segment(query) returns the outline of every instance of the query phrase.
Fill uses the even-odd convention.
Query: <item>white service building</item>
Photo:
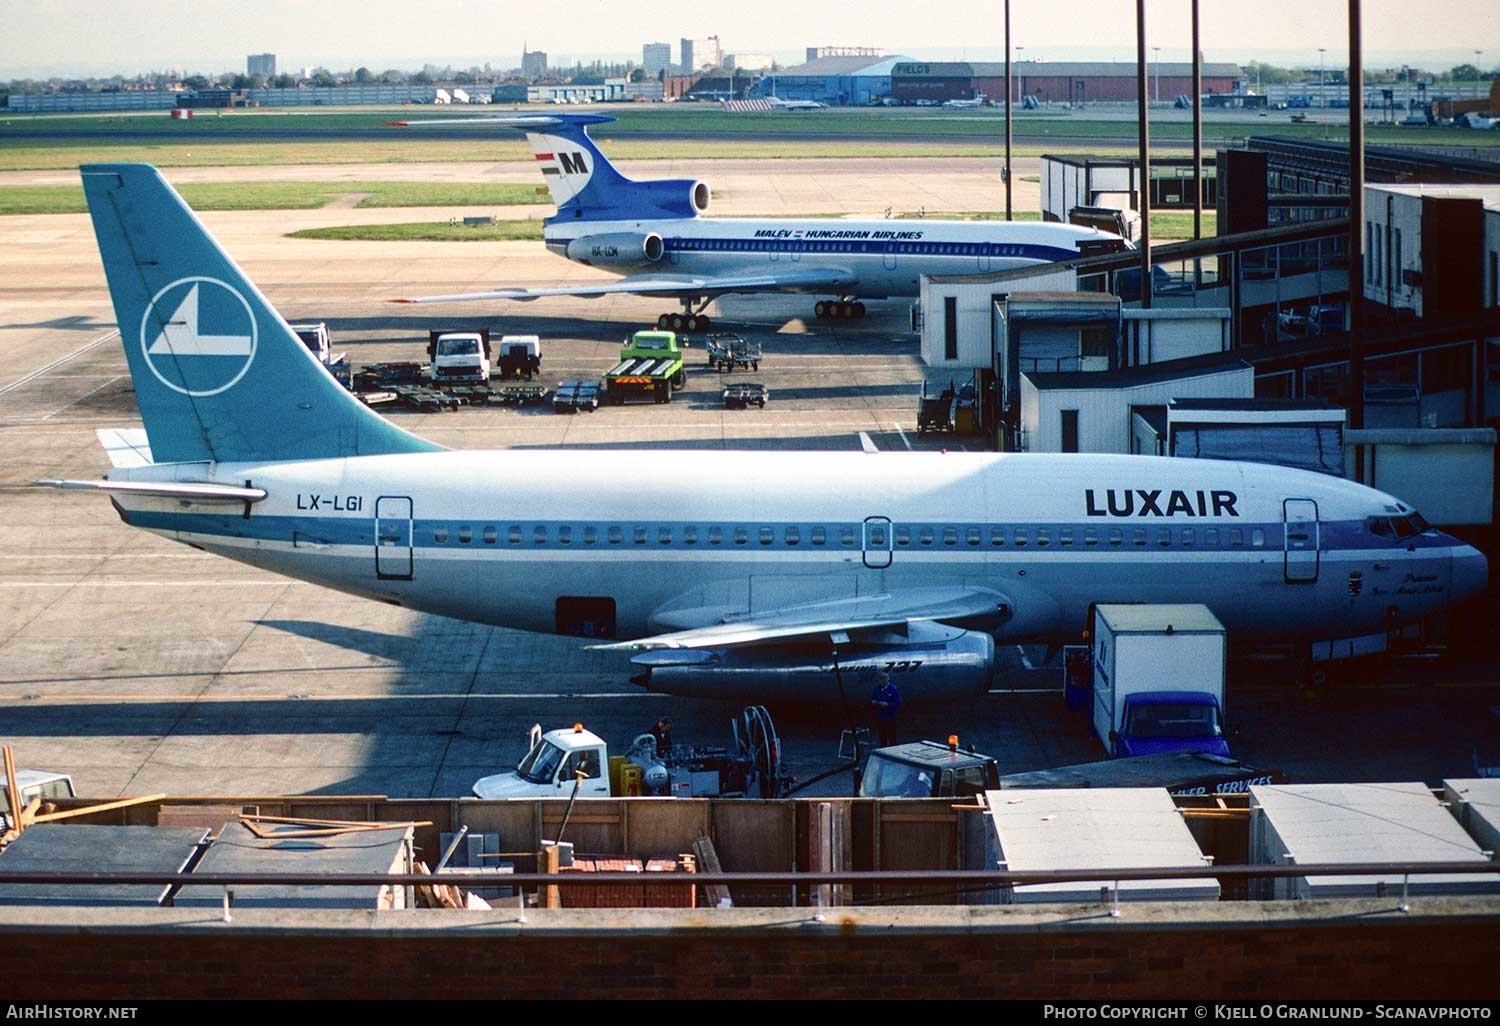
[[[1422,317],[1440,316],[1451,308],[1454,312],[1500,306],[1500,184],[1383,184],[1366,186],[1364,292],[1366,299]]]

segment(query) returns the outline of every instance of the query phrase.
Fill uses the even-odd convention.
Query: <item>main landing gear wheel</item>
[[[819,301],[815,303],[814,312],[816,317],[822,319],[859,319],[864,317],[866,310],[864,304],[858,301]]]
[[[659,330],[685,331],[691,333],[709,331],[712,325],[712,319],[707,314],[683,313],[664,313],[657,318],[656,325]]]

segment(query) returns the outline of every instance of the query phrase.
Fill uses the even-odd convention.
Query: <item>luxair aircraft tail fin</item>
[[[711,192],[704,182],[686,179],[641,181],[628,179],[608,160],[588,134],[587,126],[615,122],[614,116],[584,113],[462,118],[394,123],[409,127],[471,125],[496,125],[525,131],[558,212],[548,223],[694,217],[707,211]]]
[[[81,166],[83,183],[152,459],[157,463],[209,461],[230,462],[305,459],[429,451],[441,448],[395,427],[353,398],[312,355],[154,167],[140,164],[103,164]]]

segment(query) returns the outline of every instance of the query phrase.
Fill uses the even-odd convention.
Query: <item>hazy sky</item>
[[[726,52],[768,53],[787,64],[799,62],[807,45],[863,45],[920,58],[995,58],[1003,51],[1001,0],[946,0],[922,6],[910,0],[743,0],[727,4],[696,0],[580,0],[549,2],[435,0],[0,0],[0,79],[174,69],[192,72],[243,71],[247,53],[274,52],[282,69],[308,66],[418,69],[423,64],[517,66],[523,46],[574,59],[640,59],[642,42],[670,41],[676,60],[679,38],[718,35]],[[1202,41],[1208,60],[1316,65],[1323,47],[1327,66],[1341,66],[1347,55],[1346,0],[1202,0]],[[1494,0],[1364,0],[1363,12],[1366,66],[1413,63],[1441,69],[1466,60],[1488,68],[1500,63],[1500,13]],[[1134,4],[1128,0],[1012,0],[1012,39],[1024,58],[1134,59]],[[1188,0],[1148,0],[1149,46],[1160,47],[1161,60],[1188,58]]]

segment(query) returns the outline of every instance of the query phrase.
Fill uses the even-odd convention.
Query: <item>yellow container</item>
[[[621,796],[640,796],[643,792],[643,771],[640,766],[632,762],[627,762],[622,759],[622,764],[619,771],[620,787],[612,793]]]

